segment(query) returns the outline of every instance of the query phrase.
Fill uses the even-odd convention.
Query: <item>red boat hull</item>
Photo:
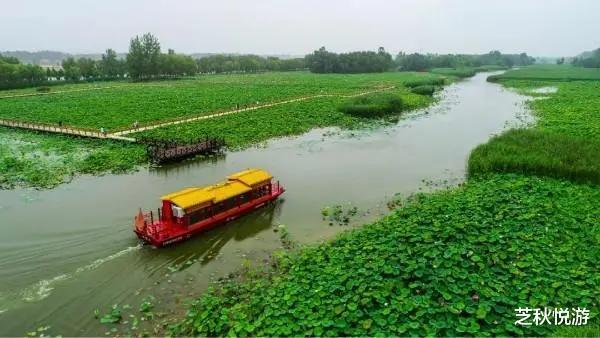
[[[156,247],[162,247],[186,240],[195,235],[224,224],[238,218],[259,208],[273,201],[286,191],[280,186],[269,194],[242,204],[236,207],[193,224],[187,226],[169,223],[169,224],[158,223],[151,225],[152,231],[134,229],[134,231],[140,239]]]

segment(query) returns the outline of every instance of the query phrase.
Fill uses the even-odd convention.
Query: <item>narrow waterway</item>
[[[328,238],[350,226],[330,225],[322,219],[321,208],[337,204],[350,204],[360,209],[352,224],[359,224],[379,217],[387,211],[386,202],[396,193],[407,195],[428,185],[423,181],[456,182],[464,179],[466,160],[471,149],[527,115],[524,105],[526,98],[485,80],[490,73],[481,73],[474,77],[446,87],[436,105],[412,114],[395,125],[367,131],[315,130],[299,137],[274,140],[264,147],[229,153],[216,159],[192,161],[164,168],[147,169],[128,175],[109,175],[101,177],[83,177],[49,191],[22,190],[0,191],[0,336],[19,336],[44,325],[50,326],[47,333],[67,335],[103,335],[106,330],[93,315],[96,308],[105,311],[113,304],[131,304],[134,314],[142,299],[151,295],[156,298],[156,312],[182,308],[180,302],[202,291],[211,280],[237,270],[245,260],[259,261],[281,246],[276,227],[285,224],[292,238],[303,243],[311,243]],[[288,190],[279,203],[176,246],[157,250],[140,244],[132,231],[132,219],[138,208],[151,209],[159,205],[159,195],[193,185],[210,184],[246,167],[262,167],[273,173]]]

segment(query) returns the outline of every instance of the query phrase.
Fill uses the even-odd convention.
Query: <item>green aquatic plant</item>
[[[465,78],[474,76],[477,72],[478,71],[482,71],[485,69],[477,69],[473,67],[464,67],[462,68],[434,68],[430,70],[431,73],[449,76],[452,76],[460,78]]]
[[[89,84],[71,85],[65,88],[72,91],[61,92],[62,86],[53,87],[52,95],[45,95],[5,98],[0,100],[0,118],[54,124],[94,129],[105,128],[110,132],[119,129],[129,129],[136,121],[142,125],[184,117],[201,115],[313,95],[331,94],[348,95],[390,86],[402,86],[405,82],[437,79],[438,75],[407,72],[391,72],[372,74],[313,74],[306,72],[206,75],[179,81],[158,81],[143,83],[107,82],[98,90],[76,90],[90,88]],[[0,93],[0,97],[5,96],[32,93],[31,89]]]
[[[413,87],[410,92],[421,95],[425,95],[432,96],[435,92],[436,88],[434,86],[428,85],[423,85],[421,86]]]
[[[323,220],[329,222],[330,226],[336,223],[340,225],[345,225],[350,223],[351,219],[358,214],[358,208],[350,204],[345,206],[341,204],[335,204],[335,205],[322,208],[321,213]]]
[[[381,117],[389,114],[400,113],[403,109],[404,105],[400,96],[394,93],[376,93],[357,97],[355,97],[347,100],[338,106],[338,110],[342,112],[353,116],[370,118],[375,117]]]
[[[100,323],[105,324],[110,324],[119,323],[122,319],[122,314],[121,310],[117,304],[113,305],[109,313],[108,313],[104,315],[100,318]]]
[[[77,175],[86,174],[119,173],[132,171],[139,165],[147,162],[146,152],[143,145],[131,144],[115,141],[88,139],[35,132],[16,130],[0,127],[0,189],[19,187],[52,188],[62,183],[67,182]]]
[[[507,174],[476,178],[456,189],[421,195],[381,220],[356,230],[344,232],[332,241],[303,248],[280,257],[283,261],[270,275],[227,283],[214,287],[192,304],[184,320],[170,328],[172,335],[335,336],[412,336],[517,335],[536,336],[551,334],[555,326],[515,326],[515,309],[519,307],[570,306],[586,307],[596,314],[599,305],[598,290],[600,275],[595,272],[599,254],[596,248],[600,229],[596,223],[600,216],[600,189],[558,180]]]
[[[514,129],[494,137],[490,141],[475,148],[470,155],[468,163],[468,175],[475,175],[492,172],[510,172],[562,178],[582,182],[600,184],[600,140],[565,134],[533,129]]]

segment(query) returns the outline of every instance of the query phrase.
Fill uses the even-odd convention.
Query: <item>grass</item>
[[[52,188],[62,183],[70,181],[75,175],[90,174],[101,174],[107,172],[118,173],[127,172],[135,169],[137,165],[146,162],[146,154],[143,146],[112,141],[102,141],[18,130],[14,130],[0,127],[0,189],[7,189],[19,187]]]
[[[600,139],[594,139],[534,129],[513,129],[493,138],[485,144],[479,146],[472,151],[468,164],[468,171],[470,175],[493,172],[509,172],[563,178],[581,182],[600,184]]]
[[[523,67],[519,69],[511,70],[499,75],[490,76],[487,81],[499,81],[512,79],[517,80],[544,80],[563,81],[586,80],[600,80],[600,69],[577,67],[569,65],[533,65],[531,66]]]
[[[99,129],[101,126],[111,131],[118,129],[130,128],[136,120],[143,125],[188,116],[207,114],[217,111],[234,109],[238,106],[242,107],[316,94],[351,94],[388,86],[402,86],[407,82],[438,79],[439,76],[425,73],[397,72],[370,74],[315,74],[304,72],[222,75],[208,75],[190,79],[171,81],[161,81],[146,83],[118,83],[115,88],[38,96],[0,99],[0,118],[55,124],[61,123],[68,126]],[[64,86],[69,89],[90,88],[90,84]],[[10,91],[11,94],[30,93],[32,90]],[[58,86],[52,88],[53,92],[60,90]],[[110,82],[103,85],[110,86]]]
[[[185,141],[197,139],[202,136],[217,136],[224,137],[228,147],[232,149],[245,148],[265,141],[271,138],[302,134],[314,128],[335,126],[343,128],[352,128],[367,127],[380,124],[382,120],[375,120],[347,115],[335,109],[345,100],[337,97],[325,97],[311,100],[293,103],[240,113],[189,123],[170,126],[140,133],[133,134],[132,137],[147,137],[152,139]],[[432,102],[431,98],[410,93],[405,90],[401,89],[394,91],[395,95],[399,95],[403,102],[405,111],[426,106]]]
[[[419,86],[411,88],[411,92],[415,93],[415,94],[432,96],[435,93],[436,87],[431,85],[421,85],[423,86]]]
[[[273,270],[257,271],[243,278],[218,285],[192,304],[185,319],[171,329],[174,336],[198,336],[244,335],[262,336],[458,336],[521,335],[534,336],[550,334],[555,328],[550,326],[515,327],[515,308],[552,306],[587,307],[594,314],[598,313],[600,276],[597,272],[600,210],[600,189],[559,180],[505,174],[496,174],[482,178],[472,179],[462,188],[418,196],[405,206],[379,221],[357,230],[342,233],[334,240],[276,256]]]
[[[476,148],[471,154],[468,171],[471,176],[492,171],[524,173],[569,179],[574,181],[600,183],[600,81],[565,81],[549,80],[556,72],[572,77],[581,73],[582,68],[566,66],[541,66],[533,68],[538,72],[545,70],[549,73],[546,80],[516,80],[531,73],[531,68],[527,67],[520,70],[512,71],[514,76],[507,80],[499,80],[503,85],[516,89],[525,94],[533,94],[537,98],[528,103],[536,118],[536,126],[530,130],[513,130],[493,138],[487,143]],[[534,93],[534,89],[549,86],[556,88],[556,92],[545,94]]]
[[[376,93],[352,98],[347,100],[338,106],[338,110],[349,115],[361,117],[380,117],[391,114],[400,113],[403,109],[403,102],[399,95],[392,93]]]
[[[463,68],[434,68],[429,71],[430,72],[436,74],[448,76],[452,76],[461,78],[465,78],[474,76],[477,72],[475,68],[471,67],[465,67]]]

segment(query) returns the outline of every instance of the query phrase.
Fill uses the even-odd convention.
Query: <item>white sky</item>
[[[389,51],[457,53],[483,53],[495,49],[505,52],[526,52],[531,55],[546,56],[568,56],[600,47],[600,0],[344,0],[60,0],[5,0],[0,7],[0,50],[57,50],[75,53],[101,52],[110,47],[120,52],[127,51],[131,36],[149,31],[157,35],[164,50],[172,48],[179,52],[216,52],[303,55],[323,45],[335,52],[371,49],[383,46]]]

